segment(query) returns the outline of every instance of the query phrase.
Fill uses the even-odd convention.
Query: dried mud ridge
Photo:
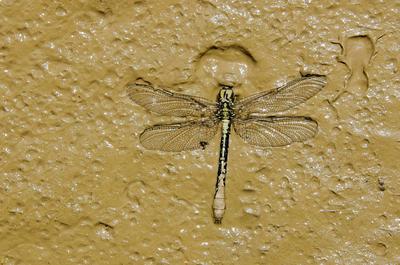
[[[194,60],[196,61],[200,60],[203,56],[212,51],[216,50],[218,51],[235,50],[241,53],[249,58],[253,63],[257,63],[257,61],[253,55],[251,54],[249,50],[244,47],[240,45],[233,45],[221,46],[213,45],[205,50],[204,52],[200,53],[198,57]]]

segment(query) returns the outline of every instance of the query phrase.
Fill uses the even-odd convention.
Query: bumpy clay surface
[[[0,6],[0,264],[9,265],[35,264],[206,264],[400,264],[400,86],[399,63],[400,57],[399,6],[396,1],[232,1],[219,0],[177,1],[25,1],[3,0]],[[233,133],[231,137],[227,185],[227,210],[221,225],[215,225],[211,217],[211,207],[216,175],[219,143],[218,136],[204,150],[174,153],[145,150],[138,141],[139,132],[151,124],[179,120],[155,115],[130,102],[126,94],[126,84],[140,77],[173,90],[214,100],[218,83],[234,84],[237,93],[243,96],[270,89],[308,72],[328,76],[328,85],[308,102],[290,111],[290,115],[306,115],[318,121],[319,131],[314,139],[280,148],[260,149],[247,145]]]

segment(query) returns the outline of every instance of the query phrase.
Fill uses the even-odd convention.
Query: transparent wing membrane
[[[326,84],[326,79],[324,76],[312,75],[308,75],[292,81],[283,86],[270,91],[261,92],[245,98],[237,102],[235,107],[237,116],[240,118],[247,118],[252,115],[262,115],[275,113],[285,111],[299,104],[304,102],[313,96],[323,88]]]
[[[143,146],[148,149],[175,152],[187,150],[193,150],[202,148],[204,149],[215,135],[218,128],[218,120],[209,120],[207,121],[191,121],[180,123],[155,125],[144,130],[140,136],[140,141]]]
[[[317,123],[312,119],[304,117],[267,117],[265,118],[259,117],[257,118],[251,118],[244,120],[235,120],[233,124],[235,132],[248,144],[264,147],[272,147],[288,145],[294,142],[301,142],[314,136],[317,130]]]
[[[214,115],[216,108],[216,104],[200,97],[196,97],[178,93],[174,93],[159,87],[155,87],[149,83],[137,79],[136,83],[128,84],[128,94],[131,100],[137,104],[153,112],[163,115],[183,117],[189,116],[194,117],[205,117]]]

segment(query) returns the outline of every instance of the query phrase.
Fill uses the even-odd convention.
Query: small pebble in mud
[[[386,189],[384,181],[380,178],[378,180],[378,187],[380,191],[385,191]]]

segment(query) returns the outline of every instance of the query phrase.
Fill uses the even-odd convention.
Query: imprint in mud
[[[350,72],[350,75],[346,82],[346,86],[350,92],[355,92],[356,94],[363,93],[368,89],[369,83],[367,68],[373,55],[375,51],[374,43],[370,37],[366,35],[356,36],[350,37],[345,40],[341,44],[342,50],[342,54],[339,59],[339,61],[345,64],[348,68]]]
[[[257,61],[247,49],[238,45],[232,45],[230,46],[212,46],[198,56],[195,61],[196,63],[196,76],[205,87],[215,87],[219,84],[222,84],[232,86],[237,86],[248,81],[248,76],[253,72],[253,68]]]

